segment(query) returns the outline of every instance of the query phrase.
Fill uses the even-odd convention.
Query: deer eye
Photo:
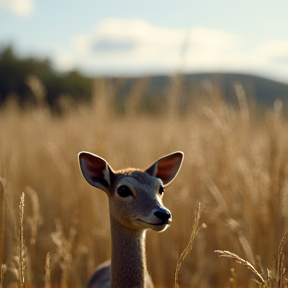
[[[162,195],[165,191],[163,187],[161,185],[159,188],[159,194]]]
[[[117,192],[120,197],[124,197],[133,196],[133,194],[129,188],[128,186],[124,185],[121,186],[117,188]]]

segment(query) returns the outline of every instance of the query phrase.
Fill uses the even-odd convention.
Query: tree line
[[[9,98],[13,97],[21,106],[30,105],[39,105],[39,103],[45,103],[55,110],[59,109],[59,102],[64,98],[76,103],[90,100],[92,91],[92,79],[88,77],[83,76],[79,71],[75,70],[65,73],[60,73],[53,69],[53,65],[49,59],[38,59],[31,57],[21,57],[16,54],[12,46],[10,45],[0,49],[0,105],[3,105]]]

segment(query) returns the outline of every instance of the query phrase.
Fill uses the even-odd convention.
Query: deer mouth
[[[170,223],[173,221],[169,219],[167,221],[163,221],[159,223],[151,223],[144,221],[140,219],[136,219],[139,221],[149,225],[155,226],[159,226],[170,225]]]

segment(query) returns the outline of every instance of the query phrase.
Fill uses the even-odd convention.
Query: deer
[[[93,186],[104,191],[108,197],[109,203],[111,243],[111,259],[99,265],[88,281],[87,288],[154,288],[153,283],[147,271],[145,244],[146,235],[146,231],[150,229],[157,232],[163,232],[168,228],[172,221],[172,216],[170,211],[163,205],[162,201],[166,187],[171,184],[177,175],[181,167],[184,156],[183,152],[179,151],[163,156],[145,170],[130,168],[114,171],[105,159],[89,152],[83,151],[78,154],[78,158],[81,172],[88,183]]]

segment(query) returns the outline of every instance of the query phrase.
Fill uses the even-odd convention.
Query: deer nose
[[[163,223],[168,223],[172,222],[172,216],[170,212],[166,209],[162,208],[159,207],[154,213],[155,216],[163,221]]]

